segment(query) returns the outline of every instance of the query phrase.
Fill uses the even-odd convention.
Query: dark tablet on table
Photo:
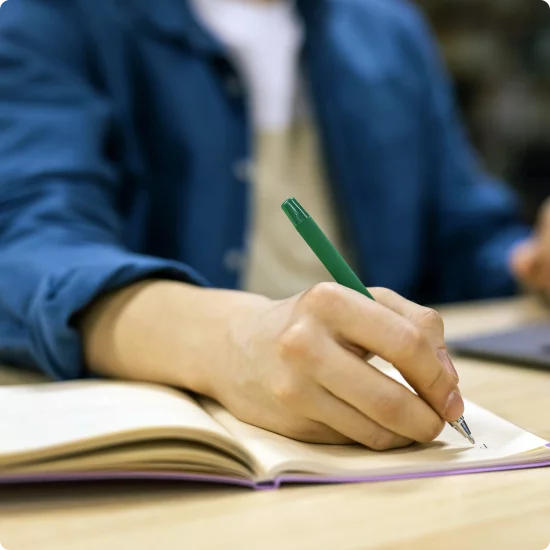
[[[449,350],[457,355],[541,368],[550,370],[550,321],[521,327],[510,330],[452,341],[448,344]]]

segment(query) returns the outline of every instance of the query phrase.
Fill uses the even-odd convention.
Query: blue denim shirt
[[[9,0],[0,9],[0,361],[37,367],[58,378],[85,376],[80,339],[71,322],[75,314],[101,293],[153,275],[221,287],[239,287],[241,274],[234,258],[245,251],[250,189],[245,166],[251,155],[250,124],[246,92],[222,45],[199,24],[186,0]],[[321,138],[335,205],[362,278],[367,285],[384,285],[420,302],[440,302],[508,294],[515,288],[505,260],[512,245],[527,233],[516,220],[516,197],[481,171],[457,121],[447,79],[426,25],[414,6],[405,0],[296,0],[306,31],[303,68]]]

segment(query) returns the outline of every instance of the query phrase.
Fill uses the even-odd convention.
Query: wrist
[[[242,292],[202,288],[178,282],[156,281],[144,281],[100,299],[87,310],[79,324],[84,344],[85,356],[90,369],[100,375],[125,379],[146,381],[170,385],[209,395],[214,393],[213,386],[218,369],[222,369],[234,352],[233,326],[269,302],[267,298]]]

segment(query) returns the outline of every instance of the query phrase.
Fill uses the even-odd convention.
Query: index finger
[[[373,288],[369,290],[376,300],[400,315],[408,319],[420,328],[425,331],[433,346],[440,361],[447,370],[458,380],[459,376],[447,351],[444,335],[444,324],[443,319],[439,313],[434,309],[427,307],[421,306],[411,301],[406,299],[390,289],[384,288]]]
[[[457,379],[448,371],[444,367],[437,357],[437,353],[425,329],[420,328],[410,320],[378,302],[369,299],[357,292],[336,284],[328,283],[316,287],[304,295],[304,299],[309,295],[328,327],[340,341],[353,344],[378,355],[395,366],[414,389],[444,420],[455,421],[464,413],[464,403],[457,389]]]
[[[426,331],[435,348],[445,348],[444,329],[443,319],[437,311],[431,308],[421,306],[401,296],[397,293],[387,288],[371,288],[370,291],[376,300],[396,313],[408,319],[420,328]]]

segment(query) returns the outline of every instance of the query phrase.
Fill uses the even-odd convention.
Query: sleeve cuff
[[[30,305],[31,353],[36,363],[42,371],[51,377],[62,380],[84,378],[89,376],[84,363],[81,337],[70,323],[73,316],[103,293],[127,286],[140,280],[152,277],[168,279],[204,286],[209,286],[204,278],[187,265],[171,261],[117,251],[109,251],[100,256],[102,260],[88,266],[60,270],[44,278],[41,282]]]

